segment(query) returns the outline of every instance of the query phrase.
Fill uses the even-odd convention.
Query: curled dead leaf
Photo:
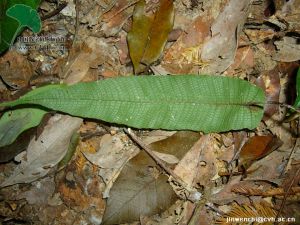
[[[280,147],[283,143],[277,136],[269,135],[265,135],[267,136],[254,136],[252,137],[244,144],[240,153],[239,170],[244,171],[248,169],[253,162],[262,158],[269,154],[276,149]]]

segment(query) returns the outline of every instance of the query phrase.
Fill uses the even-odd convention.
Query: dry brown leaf
[[[300,60],[300,51],[299,38],[287,37],[283,37],[283,40],[277,41],[274,43],[277,49],[277,51],[272,56],[273,59],[277,61],[288,62],[292,62]]]
[[[197,205],[191,202],[187,201],[185,201],[182,207],[183,209],[181,214],[181,218],[179,222],[178,221],[178,225],[187,225],[185,224],[193,225],[191,224],[190,223],[191,217],[194,215],[195,211]]]
[[[190,186],[194,186],[196,182],[200,182],[202,186],[207,186],[211,179],[216,173],[216,168],[210,167],[213,166],[208,164],[212,163],[216,159],[212,157],[213,151],[213,145],[211,142],[213,138],[209,135],[205,135],[200,138],[184,157],[176,167],[175,166],[174,172],[184,181]],[[206,164],[201,167],[201,162]],[[197,180],[200,178],[201,176],[201,180]]]
[[[241,170],[247,170],[253,162],[262,158],[266,156],[276,149],[280,147],[283,143],[278,137],[271,135],[267,135],[265,136],[254,136],[249,139],[243,146],[240,153],[239,164],[240,171]]]
[[[121,14],[119,14],[107,23],[104,24],[101,29],[106,37],[108,37],[116,35],[119,33],[125,23],[132,14],[133,12],[134,7],[132,6],[123,11],[123,13]]]
[[[147,145],[166,139],[171,136],[175,134],[177,132],[175,131],[171,131],[157,130],[153,130],[146,135],[142,137],[141,137],[143,141],[144,144]]]
[[[208,12],[207,15],[200,16],[196,18],[192,24],[187,30],[186,32],[183,32],[176,42],[168,49],[163,59],[162,64],[163,68],[173,73],[178,74],[182,74],[189,73],[193,68],[195,66],[201,65],[202,61],[201,63],[199,56],[199,52],[206,37],[210,35],[210,30],[209,30],[212,18],[209,16]]]
[[[117,224],[139,220],[140,216],[152,215],[161,212],[169,207],[175,200],[176,196],[167,182],[167,177],[164,175],[157,175],[153,173],[150,166],[155,166],[154,161],[149,165],[149,159],[146,153],[142,152],[132,159],[126,164],[118,178],[115,182],[110,192],[110,198],[108,198],[106,211],[103,220],[103,224]]]
[[[256,44],[260,43],[264,41],[271,40],[274,36],[277,33],[271,29],[265,29],[267,30],[261,29],[257,30],[251,29],[245,29],[244,31],[248,38],[250,39],[251,43]]]
[[[155,151],[153,151],[154,155],[155,155],[159,158],[165,162],[169,164],[175,164],[179,162],[179,159],[175,156],[170,154],[162,153]]]
[[[290,167],[291,167],[285,176],[283,181],[282,184],[282,188],[283,186],[284,190],[287,190],[291,184],[293,184],[292,187],[299,185],[300,179],[300,175],[299,171],[297,174],[297,172],[300,168],[300,161],[298,161],[298,165],[296,160],[292,160],[295,161],[291,163]],[[298,156],[294,156],[295,159]],[[298,147],[296,146],[295,146],[296,148]]]
[[[137,2],[139,0],[118,0],[113,2],[114,4],[108,11],[103,14],[103,18],[102,19],[104,22],[108,22],[112,20],[121,13],[128,8]]]
[[[115,182],[110,192],[110,198],[108,198],[107,207],[103,221],[106,224],[110,224],[121,223],[138,220],[142,216],[151,215],[162,212],[175,202],[176,196],[169,184],[167,182],[167,178],[165,175],[161,175],[156,168],[156,163],[142,150],[138,155],[131,159],[124,167],[118,178]],[[199,134],[195,132],[185,131],[181,131],[165,139],[153,143],[149,145],[151,149],[163,153],[171,154],[180,159],[193,145],[199,138]]]
[[[95,80],[94,76],[90,77],[88,76],[93,74],[89,73],[89,68],[96,68],[100,65],[104,63],[105,57],[108,53],[107,44],[103,40],[93,37],[89,37],[84,43],[80,45],[73,48],[70,54],[70,60],[66,66],[62,68],[60,73],[60,77],[64,78],[64,83],[70,84],[74,84],[78,82],[83,80],[88,81]]]
[[[299,4],[300,6],[300,0],[291,0],[285,2],[281,10],[277,12],[276,11],[276,16],[277,16],[281,19],[287,22],[290,30],[298,32],[300,31],[300,9]]]
[[[1,57],[0,58],[0,69],[1,73],[0,75],[4,82],[8,85],[12,87],[19,88],[23,88],[27,86],[31,77],[33,76],[33,72],[34,72],[31,64],[27,59],[26,57],[15,51],[7,51],[7,53]]]
[[[75,18],[76,15],[75,4],[73,1],[69,1],[66,7],[62,10],[61,11],[60,13],[65,16],[67,16]]]
[[[18,196],[18,199],[22,199],[25,198],[29,204],[33,204],[42,205],[45,207],[48,203],[48,198],[49,200],[52,196],[55,190],[55,183],[53,177],[46,177],[40,181],[37,181],[32,184],[33,186],[31,189],[22,193]]]
[[[254,53],[251,47],[249,46],[245,46],[247,47],[242,47],[237,49],[234,61],[232,65],[225,71],[225,74],[232,75],[230,74],[235,74],[235,71],[241,70],[243,72],[253,68],[254,66]]]
[[[232,192],[232,186],[233,186],[239,183],[241,179],[241,176],[235,176],[237,177],[232,177],[230,181],[224,186],[222,187],[215,188],[211,190],[212,194],[210,198],[210,201],[217,204],[222,205],[227,204],[233,201],[235,201],[241,204],[244,203],[249,203],[249,199],[247,197],[241,196]]]
[[[192,214],[195,207],[195,205],[187,201],[183,202],[182,200],[178,200],[167,210],[158,216],[156,215],[149,217],[145,216],[141,217],[140,222],[141,220],[141,225],[172,225],[176,224],[180,225],[187,224],[189,218],[185,218],[189,213]]]
[[[101,29],[105,35],[106,37],[113,36],[119,33],[124,24],[132,14],[133,13],[134,5],[138,0],[119,0],[114,6],[114,7],[104,14],[103,15],[103,19],[102,19],[104,23]]]
[[[73,47],[73,52],[69,53],[74,57],[70,63],[69,61],[65,68],[63,68],[61,74],[60,72],[60,77],[64,78],[64,82],[68,83],[69,84],[74,84],[82,80],[86,75],[88,71],[90,66],[89,63],[90,63],[88,59],[89,59],[90,55],[92,55],[92,49],[87,46],[86,44],[82,44],[78,49],[77,52]]]
[[[84,153],[85,157],[92,163],[102,168],[99,172],[99,174],[103,179],[106,184],[106,187],[103,193],[103,198],[109,198],[109,192],[115,181],[116,180],[125,164],[133,157],[139,153],[139,149],[134,146],[126,147],[126,143],[122,142],[122,136],[118,135],[111,136],[110,134],[105,134],[101,139],[100,145],[95,154],[88,153]]]
[[[204,73],[214,74],[215,73],[220,73],[224,71],[233,63],[236,52],[237,46],[237,41],[242,28],[248,14],[247,10],[251,0],[231,0],[225,7],[218,17],[214,23],[211,28],[211,38],[207,41],[204,44],[201,51],[201,60],[207,63],[205,67],[202,68],[201,72]]]
[[[99,27],[99,23],[100,23],[103,12],[103,5],[102,0],[85,0],[84,3],[79,3],[74,1],[70,1],[69,6],[70,2],[72,7],[71,9],[72,17],[76,16],[76,12],[75,7],[78,7],[79,15],[78,19],[80,23],[85,24],[86,24],[90,27]],[[86,32],[86,29],[82,29],[83,32]],[[76,5],[74,8],[74,4]],[[75,16],[74,15],[75,12]]]
[[[280,78],[280,72],[277,66],[276,68],[270,71],[263,72],[257,79],[256,84],[262,88],[265,92],[267,99],[267,101],[272,102],[279,102],[279,98],[281,89]],[[279,105],[271,104],[266,104],[264,110],[264,120],[268,120],[272,116],[279,111]]]
[[[183,157],[192,147],[199,139],[200,138],[200,134],[196,132],[188,131],[178,131],[169,137],[152,143],[148,146],[154,151],[157,151],[163,153],[170,154],[175,156],[179,159],[182,159]]]
[[[72,135],[80,126],[83,120],[79,118],[72,117],[58,114],[50,119],[44,130],[37,140],[32,139],[27,149],[26,157],[21,159],[21,163],[16,167],[12,175],[4,181],[1,185],[1,187],[12,185],[18,183],[29,183],[33,181],[46,175],[50,170],[52,168],[59,163],[66,153],[68,148],[69,143]]]
[[[120,63],[123,65],[129,62],[130,60],[129,55],[128,46],[127,42],[126,37],[127,34],[124,32],[120,32],[119,35],[120,35],[120,39],[119,40],[116,44],[116,46],[118,50]]]
[[[188,224],[189,225],[210,225],[214,223],[214,221],[210,212],[210,210],[207,210],[206,207],[199,204],[193,213],[193,215]]]
[[[286,158],[288,153],[287,152],[273,151],[273,152],[260,160],[257,161],[252,164],[248,169],[248,171],[255,171],[250,173],[249,173],[245,179],[246,180],[260,180],[262,179],[268,181],[272,181],[272,182],[277,184],[281,183],[280,175],[281,173],[284,168],[285,162],[284,158]],[[267,173],[265,172],[268,171]]]
[[[136,4],[133,15],[133,20],[132,27],[130,31],[127,36],[128,43],[130,56],[134,67],[135,75],[145,70],[145,66],[149,66],[159,58],[166,44],[169,32],[173,29],[174,13],[174,8],[173,1],[169,0],[161,0],[159,6],[154,13],[147,12],[146,1],[142,0]]]

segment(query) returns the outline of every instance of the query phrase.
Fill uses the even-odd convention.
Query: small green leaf
[[[15,19],[19,22],[19,26],[22,27],[26,27],[30,28],[33,32],[38,33],[41,29],[41,21],[39,15],[36,10],[32,8],[29,6],[22,4],[16,4],[8,9],[6,13],[7,15]]]
[[[36,108],[23,108],[5,112],[1,118],[0,121],[0,147],[8,145],[14,142],[17,137],[24,131],[32,127],[34,127],[38,125],[42,119],[46,111]]]
[[[200,75],[202,76],[184,75],[178,75],[176,76],[139,76],[123,77],[108,79],[101,81],[86,83],[79,83],[71,86],[63,85],[50,85],[33,90],[15,101],[2,103],[1,102],[0,106],[14,106],[22,104],[34,104],[39,105],[76,116],[98,119],[113,123],[124,124],[138,128],[145,128],[175,130],[191,130],[209,132],[215,132],[241,129],[246,128],[252,129],[256,127],[260,121],[263,115],[263,108],[265,101],[265,97],[262,90],[246,81],[240,79],[225,77]]]
[[[160,56],[162,52],[167,41],[168,34],[173,29],[174,11],[173,0],[161,0],[159,9],[155,13],[155,15],[150,16],[146,15],[145,8],[146,4],[144,0],[140,0],[136,5],[134,11],[132,28],[127,37],[129,48],[130,55],[133,63],[134,69],[136,74],[142,72],[144,68],[157,60]]]
[[[300,106],[300,68],[299,68],[297,73],[296,80],[296,87],[297,97],[295,101],[294,106],[295,108],[299,108]]]

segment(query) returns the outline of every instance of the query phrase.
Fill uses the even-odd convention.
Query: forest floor
[[[269,102],[279,102],[285,104],[266,104],[263,118],[258,127],[254,129],[205,134],[201,132],[136,129],[128,130],[123,126],[90,119],[81,119],[50,111],[38,126],[24,131],[14,142],[0,148],[0,224],[41,224],[45,225],[94,224],[188,225],[232,224],[275,224],[275,220],[280,224],[300,224],[300,166],[299,115],[285,105],[293,105],[297,96],[296,83],[300,57],[300,0],[283,1],[279,0],[174,0],[73,0],[46,0],[41,2],[38,12],[42,20],[42,28],[39,37],[51,37],[46,40],[27,42],[26,38],[35,36],[29,29],[23,30],[13,48],[0,55],[0,94],[1,102],[15,99],[34,88],[52,83],[74,84],[132,75],[168,75],[189,74],[233,77],[245,80],[263,89]],[[0,141],[8,130],[3,128],[0,120]]]

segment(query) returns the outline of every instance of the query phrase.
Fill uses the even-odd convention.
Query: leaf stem
[[[282,102],[268,101],[267,100],[266,104],[275,105],[277,105],[282,106],[297,112],[298,113],[300,113],[300,109],[298,109],[293,106]]]
[[[22,27],[18,21],[19,25],[14,34],[10,44],[9,47],[9,49],[11,49],[17,36],[18,36],[18,34],[21,30],[23,27],[23,25]]]
[[[168,174],[173,177],[174,181],[176,182],[189,193],[189,196],[187,196],[188,199],[193,202],[199,201],[199,199],[195,199],[194,196],[198,194],[200,196],[201,196],[201,192],[200,194],[194,187],[191,187],[178,176],[174,173],[174,171],[169,168],[162,160],[153,153],[153,151],[141,141],[129,127],[128,129],[124,129],[125,133],[127,133],[133,141],[141,147],[157,164]]]

